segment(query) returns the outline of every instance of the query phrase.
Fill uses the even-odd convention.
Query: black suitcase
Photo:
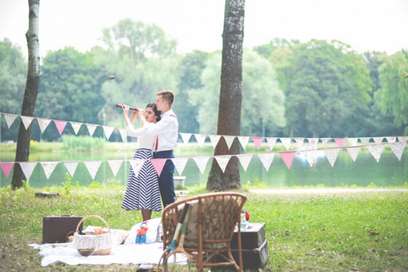
[[[42,243],[62,243],[67,242],[68,236],[74,233],[78,224],[82,218],[77,216],[48,216],[43,218],[43,230]],[[79,229],[82,232],[82,223]]]
[[[248,228],[244,230],[241,230],[241,240],[243,261],[244,269],[257,269],[264,268],[268,260],[268,244],[265,238],[265,232],[263,223],[250,223]],[[234,258],[238,264],[239,261],[238,257],[237,242],[238,232],[235,232],[231,243],[232,251]]]

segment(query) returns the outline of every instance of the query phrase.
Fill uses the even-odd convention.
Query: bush
[[[63,148],[64,152],[81,151],[102,150],[106,144],[106,140],[102,138],[96,138],[88,136],[64,136],[62,137],[63,143]]]

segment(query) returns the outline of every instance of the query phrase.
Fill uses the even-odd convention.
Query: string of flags
[[[326,145],[334,143],[337,147],[341,148],[347,145],[354,146],[358,144],[366,145],[370,143],[387,143],[391,144],[397,142],[407,142],[408,136],[363,137],[351,138],[312,138],[290,137],[265,137],[255,136],[211,135],[192,133],[179,133],[182,143],[194,143],[203,144],[209,141],[214,149],[223,138],[229,150],[236,139],[245,150],[250,142],[258,149],[264,144],[271,150],[277,145],[281,145],[288,151],[299,150],[306,146],[316,146],[320,144]],[[28,129],[35,119],[42,133],[47,129],[50,124],[54,123],[56,129],[61,136],[67,127],[71,126],[75,134],[78,135],[80,128],[85,125],[90,136],[94,135],[95,131],[97,127],[102,127],[106,138],[108,141],[115,130],[119,132],[123,142],[127,142],[127,133],[126,129],[122,129],[109,126],[93,124],[43,118],[26,116],[7,113],[1,113],[9,129],[17,119],[20,119],[25,128]],[[357,148],[351,150],[347,149],[354,162],[355,157],[358,152]],[[382,147],[370,147],[373,149]],[[378,153],[379,151],[371,150]]]
[[[404,151],[407,144],[407,138],[391,143],[372,143],[364,145],[351,145],[339,147],[335,145],[322,148],[309,147],[301,150],[278,152],[272,152],[257,154],[247,154],[204,156],[151,159],[110,160],[106,161],[115,177],[119,170],[125,162],[129,162],[132,169],[136,176],[137,176],[143,165],[147,162],[151,163],[159,177],[167,160],[171,160],[174,164],[177,171],[181,176],[188,161],[191,160],[195,163],[201,174],[203,174],[210,159],[214,159],[223,172],[232,158],[236,157],[244,170],[246,172],[252,160],[257,157],[266,171],[268,172],[275,158],[279,157],[290,171],[294,159],[297,158],[307,162],[310,167],[315,166],[318,160],[325,157],[330,165],[334,167],[340,151],[345,150],[353,162],[357,160],[358,155],[362,148],[366,148],[378,164],[386,146],[389,147],[397,159],[401,160]],[[42,168],[47,179],[49,179],[58,164],[63,164],[69,174],[73,177],[80,161],[41,161],[39,162],[0,162],[0,169],[4,176],[8,177],[14,166],[18,164],[22,170],[26,178],[30,179],[35,167],[39,164]],[[103,161],[82,161],[91,176],[94,180],[101,166]]]

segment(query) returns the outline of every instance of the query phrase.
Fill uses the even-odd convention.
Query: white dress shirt
[[[146,123],[143,127],[138,129],[134,129],[131,125],[128,124],[128,134],[131,136],[139,136],[139,141],[142,146],[142,139],[146,146],[150,144],[150,148],[154,151],[165,151],[172,150],[176,147],[178,138],[178,130],[179,124],[176,115],[173,110],[169,110],[169,111],[162,113],[160,122],[154,123]],[[158,136],[158,143],[157,150],[155,150],[156,140]],[[152,139],[143,139],[149,137]]]

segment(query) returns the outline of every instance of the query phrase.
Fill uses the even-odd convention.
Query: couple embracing
[[[174,100],[174,94],[170,91],[164,90],[156,93],[156,103],[152,103],[147,105],[144,110],[133,111],[129,119],[129,106],[122,104],[123,111],[127,126],[128,135],[138,137],[139,141],[139,147],[136,151],[133,158],[146,160],[138,173],[134,173],[132,166],[130,169],[126,192],[122,204],[122,208],[129,210],[141,210],[143,221],[150,219],[152,211],[161,211],[161,205],[160,196],[164,207],[174,202],[175,198],[173,175],[175,167],[171,159],[166,161],[160,176],[158,176],[150,159],[163,158],[174,158],[173,150],[176,146],[178,137],[178,121],[176,116],[171,108]],[[136,118],[140,118],[143,126],[135,130],[132,123]]]

